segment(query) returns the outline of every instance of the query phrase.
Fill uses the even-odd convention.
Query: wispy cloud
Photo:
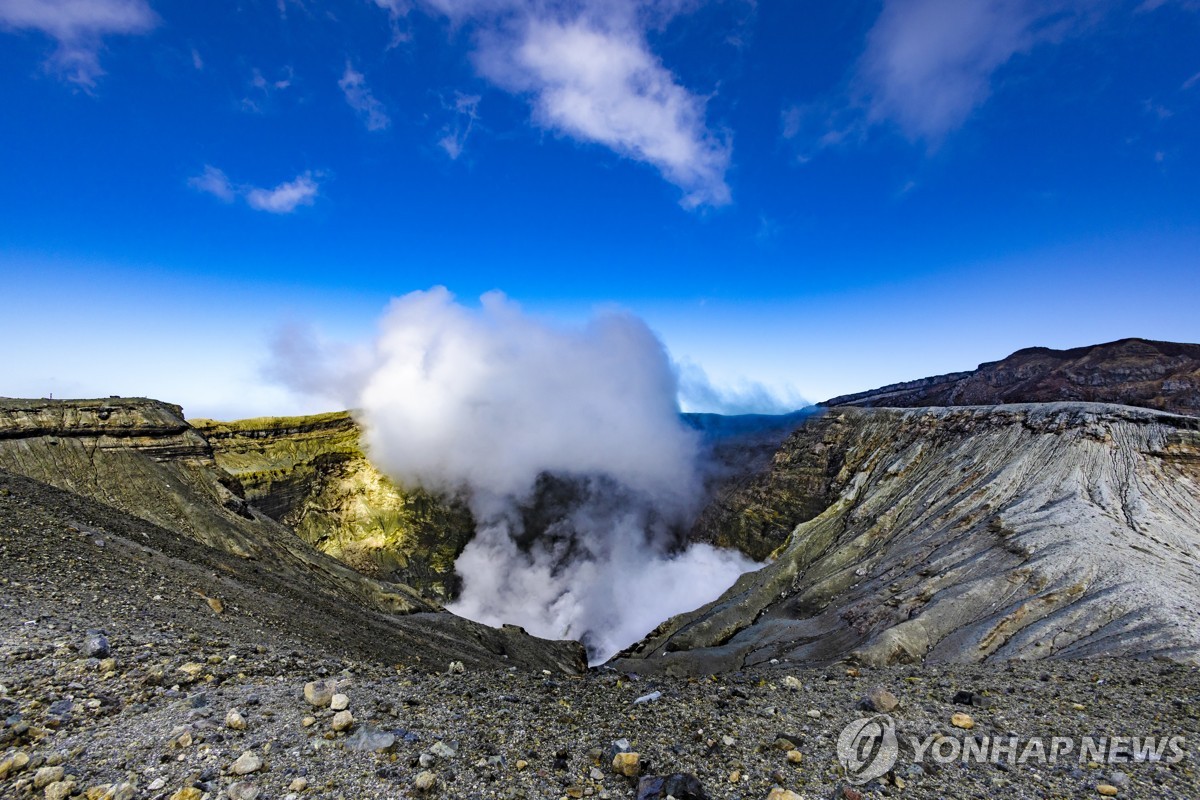
[[[251,72],[251,77],[249,83],[249,93],[242,100],[242,109],[254,113],[263,113],[274,95],[291,87],[294,77],[294,71],[291,66],[286,66],[279,73],[280,78],[268,79],[259,68],[254,68]]]
[[[75,83],[88,87],[94,86],[96,79],[105,73],[99,63],[98,54],[105,36],[143,34],[155,27],[159,20],[144,0],[1,0],[0,5],[0,27],[21,30],[37,30],[57,40],[57,48],[47,64]]]
[[[444,128],[442,136],[438,143],[452,160],[457,160],[461,154],[468,138],[478,118],[478,107],[481,97],[477,95],[469,95],[459,92],[456,97],[451,109],[455,114],[455,121]]]
[[[535,124],[578,141],[601,145],[625,157],[654,166],[664,178],[682,190],[684,207],[721,206],[732,201],[726,177],[731,157],[729,138],[711,130],[706,119],[706,98],[687,89],[650,49],[646,31],[683,11],[690,4],[681,0],[549,0],[537,4],[510,0],[422,0],[422,8],[449,17],[456,25],[474,28],[477,44],[475,63],[483,76],[504,89],[530,98]],[[376,0],[378,4],[395,12],[398,3]],[[462,144],[453,137],[446,141],[450,152]]]
[[[886,0],[880,14],[867,36],[865,50],[850,76],[844,97],[785,110],[783,134],[811,151],[864,140],[875,127],[892,126],[909,139],[935,148],[990,98],[1001,70],[1040,45],[1056,42],[1088,30],[1116,5],[1106,0]]]
[[[366,84],[365,76],[354,68],[348,60],[342,77],[337,84],[342,91],[349,106],[356,111],[369,131],[380,131],[390,127],[391,121],[382,103],[375,97]]]
[[[1182,85],[1181,88],[1183,91],[1187,91],[1200,84],[1200,71],[1188,78]]]
[[[271,189],[244,184],[233,184],[223,171],[208,164],[201,174],[188,180],[188,184],[198,191],[209,194],[229,204],[240,197],[253,209],[275,214],[289,214],[301,207],[313,205],[319,193],[319,185],[311,172],[302,173],[293,180],[281,183]]]
[[[910,138],[934,143],[959,126],[991,95],[993,75],[1013,58],[1032,49],[1037,43],[1059,39],[1075,22],[1072,0],[984,0],[967,3],[956,0],[889,0],[868,37],[867,49],[859,66],[858,78],[867,109],[868,122],[893,122]]]
[[[229,203],[236,199],[238,192],[223,171],[210,165],[206,165],[205,169],[200,175],[190,178],[188,183],[192,188],[211,195],[225,202]]]

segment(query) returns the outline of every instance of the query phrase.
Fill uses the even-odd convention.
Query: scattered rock
[[[612,763],[612,768],[615,773],[628,777],[637,777],[640,770],[640,755],[635,752],[619,752],[615,754]]]
[[[517,760],[515,763],[515,767],[518,772],[524,771],[528,766],[528,761],[524,760]]]
[[[655,691],[639,697],[634,700],[632,704],[637,705],[656,701],[661,698],[662,694],[660,691]]]
[[[425,770],[418,774],[415,778],[413,784],[415,789],[422,792],[427,792],[431,790],[436,786],[437,780],[436,776],[431,771]]]
[[[803,687],[802,681],[795,677],[790,675],[783,678],[783,683],[784,687],[792,691],[800,691]]]
[[[430,748],[430,753],[438,758],[447,759],[454,758],[457,753],[457,747],[444,741],[436,741]]]
[[[308,782],[306,778],[302,777],[299,777],[292,780],[288,788],[289,791],[299,793],[305,791],[308,787]]]
[[[214,613],[221,614],[224,610],[224,604],[219,598],[211,597],[206,597],[205,599],[207,604]]]
[[[693,774],[683,773],[676,773],[665,777],[655,776],[644,776],[639,782],[636,796],[638,800],[665,800],[670,797],[676,800],[710,800],[699,780]]]
[[[879,713],[890,713],[898,707],[899,701],[895,695],[884,687],[877,686],[872,688],[860,702],[859,707],[864,710]]]
[[[237,709],[231,709],[227,714],[225,718],[225,723],[227,727],[233,730],[241,731],[247,729],[247,722]]]
[[[1098,784],[1095,790],[1101,795],[1110,797],[1118,795],[1119,791],[1117,787],[1110,784]]]
[[[769,793],[766,800],[805,800],[804,797],[790,790],[784,789],[780,787],[775,787]]]
[[[801,751],[793,749],[786,752],[786,757],[789,762],[793,764],[800,764],[803,760],[803,755]]]
[[[336,713],[333,718],[331,724],[332,729],[336,732],[340,732],[348,730],[354,723],[354,718],[351,712],[347,710],[343,710]]]
[[[347,709],[349,705],[349,696],[339,693],[333,695],[330,700],[329,707],[334,711],[342,711]]]
[[[451,661],[448,667],[448,673],[454,675],[460,675],[465,674],[465,667],[463,661]]]
[[[343,744],[346,749],[361,752],[386,752],[392,750],[396,743],[396,736],[392,733],[378,730],[368,725],[364,725],[359,727],[344,740]]]
[[[88,658],[95,658],[102,659],[110,656],[110,645],[108,639],[102,631],[88,631],[82,647],[83,655]]]
[[[232,784],[226,788],[226,792],[230,800],[257,800],[261,792],[260,787],[248,782],[243,782],[239,781]]]
[[[951,725],[958,728],[968,730],[973,729],[975,723],[971,716],[967,714],[959,712],[952,715],[951,720]]]
[[[202,800],[203,794],[200,790],[194,787],[185,787],[177,791],[171,795],[170,800]]]
[[[45,787],[44,792],[44,796],[46,800],[65,800],[75,792],[75,782],[72,780],[65,780],[52,783]]]
[[[189,682],[193,682],[197,680],[206,668],[204,664],[193,662],[187,662],[179,667],[178,671],[184,673]]]
[[[336,682],[331,680],[319,680],[307,683],[304,687],[304,699],[311,705],[318,708],[329,707],[336,690]]]
[[[241,776],[251,774],[261,769],[263,764],[262,759],[256,754],[248,751],[239,756],[231,766],[229,771],[233,774]]]
[[[64,776],[64,768],[60,766],[51,766],[49,767],[42,767],[35,772],[33,780],[33,785],[34,789],[39,790],[43,789],[48,785],[62,780]]]

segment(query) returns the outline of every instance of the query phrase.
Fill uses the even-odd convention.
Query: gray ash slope
[[[597,670],[578,676],[471,666],[462,674],[445,673],[452,651],[431,640],[399,639],[383,620],[356,633],[336,604],[258,575],[243,560],[30,479],[0,474],[0,555],[6,568],[0,580],[0,773],[0,796],[40,800],[47,795],[32,784],[39,769],[62,770],[54,786],[78,793],[124,784],[135,798],[208,797],[314,798],[411,797],[481,798],[636,797],[636,780],[614,774],[606,756],[614,740],[627,739],[647,774],[693,773],[712,799],[764,798],[775,786],[822,799],[845,787],[833,746],[840,730],[862,714],[858,701],[876,685],[888,686],[901,703],[892,713],[902,738],[965,734],[949,724],[953,713],[967,711],[975,720],[974,736],[1182,736],[1200,742],[1200,676],[1193,667],[1155,662],[1080,661],[987,668],[938,666],[810,670],[782,664],[700,680]],[[894,770],[881,781],[860,788],[866,797],[1092,797],[1098,784],[1118,784],[1123,798],[1195,798],[1200,790],[1191,762],[1092,764],[1068,758],[1057,764],[917,764],[907,747]],[[314,679],[336,679],[355,720],[348,731],[333,732],[333,711],[305,703],[302,688]],[[89,628],[104,626],[110,652],[91,655],[85,650]],[[219,615],[192,591],[195,585],[226,599]],[[953,701],[958,691],[978,692],[984,707],[965,707]],[[231,768],[247,752],[260,766],[244,776]],[[427,772],[436,780],[431,792],[416,791],[417,777]],[[380,751],[360,748],[363,733],[382,738]],[[424,657],[416,668],[391,664],[415,653]],[[235,708],[246,727],[229,728],[225,716]],[[18,758],[30,759],[23,769],[4,768]],[[799,764],[788,760],[787,748],[804,754]],[[635,705],[637,698],[658,692],[658,700]]]
[[[715,603],[668,621],[618,661],[623,668],[698,674],[740,669],[778,659],[818,666],[846,658],[869,664],[1057,659],[1105,656],[1164,657],[1195,664],[1200,658],[1200,618],[1193,599],[1200,594],[1200,422],[1193,418],[1113,405],[1067,403],[931,409],[831,409],[792,434],[764,473],[721,498],[706,523],[710,529],[771,533],[779,543],[768,566],[744,576]]]

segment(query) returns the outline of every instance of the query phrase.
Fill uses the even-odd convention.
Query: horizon
[[[172,8],[156,0],[85,0],[72,4],[0,1],[0,78],[8,112],[0,118],[0,271],[6,280],[0,333],[12,342],[0,396],[137,395],[180,404],[195,418],[231,419],[328,411],[325,404],[280,382],[274,343],[291,334],[358,348],[373,339],[392,299],[444,285],[470,310],[490,291],[505,291],[531,321],[570,331],[615,308],[641,318],[667,349],[686,383],[682,406],[691,411],[766,411],[977,367],[1029,347],[1067,349],[1130,338],[1195,343],[1200,299],[1200,54],[1200,5],[1184,0],[962,4],[945,0],[899,0],[832,8],[741,1],[555,0],[539,4],[469,0],[362,0],[329,12],[292,0],[257,0],[233,9]]]

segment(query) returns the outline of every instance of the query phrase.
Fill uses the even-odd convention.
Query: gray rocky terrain
[[[1197,419],[1120,406],[1067,403],[945,409],[831,409],[792,434],[769,469],[720,500],[707,524],[714,529],[752,527],[780,541],[769,566],[744,576],[714,604],[668,621],[625,655],[624,668],[691,674],[735,670],[781,658],[819,666],[845,658],[873,665],[1127,656],[1142,658],[1162,656],[1194,665],[1200,658],[1200,620],[1194,600],[1200,593],[1200,426]]]

